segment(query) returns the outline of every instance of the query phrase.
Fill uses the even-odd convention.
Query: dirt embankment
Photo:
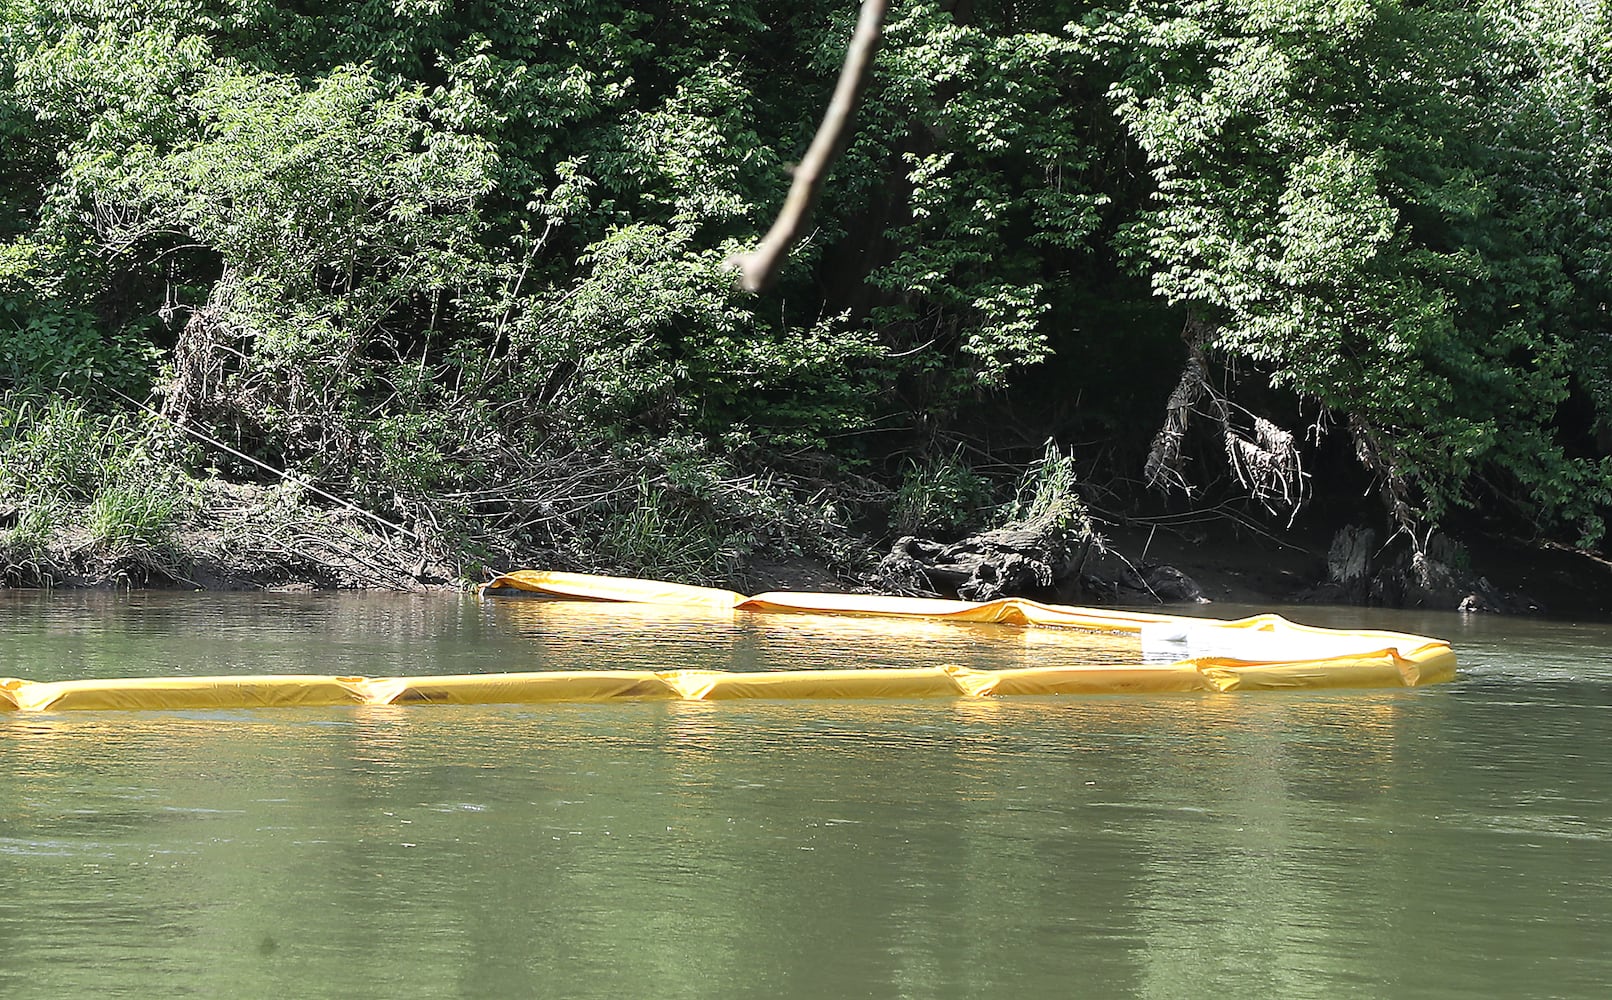
[[[210,482],[200,496],[195,510],[183,524],[155,533],[97,531],[92,523],[68,523],[43,540],[25,541],[13,537],[0,548],[0,586],[300,591],[326,589],[374,589],[400,592],[461,587],[462,571],[437,557],[412,534],[371,521],[353,509],[320,509],[281,489]]]
[[[1224,517],[1102,525],[1103,545],[1076,551],[1058,584],[1028,595],[1071,603],[1358,603],[1548,615],[1554,617],[1612,619],[1612,562],[1563,547],[1492,538],[1466,539],[1460,547],[1444,543],[1429,548],[1437,561],[1413,566],[1409,555],[1361,530],[1341,552],[1338,536],[1271,532]],[[537,552],[473,558],[421,542],[412,534],[370,522],[353,511],[314,510],[305,505],[288,506],[260,487],[223,487],[211,494],[195,522],[155,543],[107,545],[83,532],[65,531],[46,549],[0,549],[0,586],[278,590],[359,589],[414,591],[471,587],[497,571],[524,567],[578,569]],[[732,579],[700,581],[757,593],[773,590],[812,591],[892,590],[875,575],[835,568],[809,558],[785,555],[752,557]],[[868,544],[869,566],[886,553]]]
[[[1233,518],[1218,516],[1204,519],[1159,519],[1101,526],[1102,541],[1051,554],[1045,544],[998,546],[1000,532],[988,532],[948,544],[904,537],[891,548],[873,582],[876,589],[917,594],[925,583],[945,596],[954,577],[968,576],[958,595],[982,600],[1012,594],[1073,604],[1298,603],[1353,604],[1484,613],[1612,619],[1612,562],[1559,546],[1480,536],[1460,542],[1435,534],[1416,551],[1403,536],[1384,540],[1374,529],[1354,525],[1331,533],[1275,532]],[[1018,587],[995,586],[1013,578]],[[1027,562],[1035,572],[1019,572]]]
[[[1483,536],[1462,538],[1459,543],[1437,540],[1428,548],[1429,559],[1418,567],[1405,547],[1382,542],[1376,534],[1357,528],[1353,539],[1359,545],[1357,575],[1348,581],[1337,579],[1347,553],[1339,551],[1339,535],[1296,532],[1275,534],[1220,519],[1166,527],[1142,524],[1104,528],[1113,549],[1138,566],[1170,566],[1191,578],[1209,600],[1239,603],[1349,603],[1574,618],[1612,619],[1612,562],[1555,544]]]

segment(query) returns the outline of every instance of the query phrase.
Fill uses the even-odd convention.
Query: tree
[[[1583,179],[1586,151],[1561,149],[1561,119],[1530,112],[1554,77],[1557,98],[1564,66],[1500,6],[1474,10],[1467,4],[1366,2],[1322,6],[1261,0],[1147,3],[1087,20],[1081,35],[1115,67],[1118,112],[1154,164],[1157,194],[1121,237],[1126,251],[1164,299],[1187,309],[1209,332],[1206,345],[1229,359],[1245,359],[1271,384],[1316,402],[1348,427],[1363,461],[1377,476],[1395,520],[1414,537],[1455,508],[1520,487],[1541,527],[1575,522],[1585,545],[1600,539],[1612,468],[1606,457],[1575,453],[1574,429],[1563,426],[1562,407],[1584,379],[1569,361],[1579,345],[1604,341],[1605,326],[1586,314],[1562,267],[1565,232],[1539,227],[1547,218],[1580,216],[1566,178]],[[1544,3],[1562,24],[1570,3]],[[1566,100],[1587,114],[1587,93]]]

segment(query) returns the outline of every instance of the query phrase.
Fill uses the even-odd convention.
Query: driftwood
[[[1368,573],[1376,544],[1376,533],[1372,529],[1352,526],[1338,530],[1329,548],[1327,560],[1328,582],[1334,585],[1351,590],[1367,587]]]
[[[1208,599],[1192,577],[1172,565],[1143,561],[1132,561],[1111,548],[1093,548],[1086,553],[1073,586],[1064,588],[1082,600],[1103,603],[1209,603]]]
[[[1087,542],[1072,540],[1064,532],[1030,527],[1015,527],[988,531],[948,544],[906,535],[897,541],[876,571],[882,588],[905,593],[930,595],[953,594],[964,600],[988,601],[1010,596],[1026,596],[1052,588],[1076,569]]]
[[[1010,596],[1063,600],[1078,598],[1110,602],[1205,602],[1198,584],[1175,567],[1159,564],[1135,564],[1109,549],[1100,537],[1031,523],[983,532],[950,544],[911,536],[901,537],[875,573],[875,584],[880,590],[920,596],[955,596],[964,600],[988,601]]]
[[[1512,614],[1540,613],[1542,605],[1525,595],[1504,592],[1470,569],[1466,552],[1459,544],[1441,534],[1433,534],[1420,546],[1406,543],[1402,534],[1379,546],[1376,533],[1369,528],[1350,526],[1337,531],[1328,550],[1326,581],[1301,597],[1310,601]]]

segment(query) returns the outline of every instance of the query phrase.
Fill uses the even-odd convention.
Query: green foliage
[[[1088,538],[1096,534],[1087,509],[1080,495],[1080,482],[1073,453],[1063,453],[1055,442],[1048,440],[1042,457],[1029,467],[1018,484],[1013,498],[996,512],[998,520],[1005,524],[1031,525],[1064,533],[1074,538]]]
[[[1078,48],[1058,33],[1061,23],[1051,11],[1034,12],[1013,28],[985,17],[963,24],[936,2],[901,5],[887,31],[887,46],[862,135],[848,157],[865,170],[880,162],[899,162],[902,172],[867,197],[901,196],[897,223],[883,235],[893,252],[867,275],[869,283],[887,294],[872,316],[884,336],[902,344],[923,345],[922,364],[939,373],[940,406],[979,389],[1005,386],[1016,370],[1043,361],[1053,348],[1046,321],[1059,295],[1044,282],[1049,260],[1087,252],[1111,196],[1092,185],[1091,164],[1101,154],[1080,116],[1068,112],[1081,101],[1083,60]]]
[[[185,457],[158,420],[139,421],[120,414],[103,417],[57,395],[44,400],[8,394],[0,399],[0,507],[17,511],[16,523],[0,538],[0,546],[32,556],[42,553],[62,531],[80,522],[87,526],[89,543],[104,551],[125,553],[156,548],[166,544],[174,530],[194,514],[198,497],[196,484],[184,473],[181,463]]]
[[[0,497],[13,501],[35,496],[80,503],[88,501],[105,476],[110,454],[129,442],[129,423],[124,417],[98,418],[81,404],[56,396],[41,399],[9,395],[0,400]]]
[[[895,495],[891,513],[892,528],[897,535],[922,535],[930,537],[959,535],[982,525],[984,516],[993,501],[991,483],[971,468],[964,459],[962,449],[958,447],[951,455],[928,459],[921,462],[910,460]]]
[[[738,569],[741,554],[720,520],[707,511],[684,505],[671,496],[640,478],[634,496],[605,516],[596,540],[598,554],[611,568],[628,575],[658,574],[662,578],[693,583],[731,578]]]
[[[47,557],[51,547],[61,528],[60,512],[52,506],[41,504],[29,504],[18,508],[13,525],[0,533],[0,552],[6,553],[12,562],[28,561],[37,562]]]
[[[770,469],[827,474],[977,420],[1065,440],[1110,439],[1115,462],[1137,462],[1150,432],[1133,415],[1162,407],[1182,355],[1175,329],[1208,330],[1205,351],[1242,378],[1252,410],[1299,401],[1353,435],[1402,525],[1420,525],[1496,495],[1520,497],[1543,531],[1598,541],[1612,490],[1612,210],[1612,14],[1579,1],[1221,0],[897,5],[855,135],[775,296],[741,296],[721,263],[765,229],[832,88],[855,5],[395,2],[14,0],[0,8],[0,388],[66,392],[79,401],[148,394],[169,414],[394,517],[467,537],[486,525],[582,565],[607,548],[621,568],[723,574],[750,552],[804,543],[781,524],[832,522]],[[105,419],[29,410],[43,449],[83,458],[80,484],[10,471],[12,490],[102,509],[108,537],[137,537],[167,516],[82,452],[71,428]],[[905,470],[896,520],[962,529],[988,501],[983,483],[952,457]],[[161,457],[147,427],[104,425],[109,448]],[[1076,498],[1071,470],[1048,455],[1040,466],[1046,496]],[[1050,499],[1033,516],[1079,517]]]
[[[691,427],[715,432],[745,421],[779,444],[824,444],[826,436],[858,425],[867,418],[872,384],[866,365],[884,354],[871,336],[835,316],[787,333],[765,329],[721,263],[731,248],[695,249],[691,230],[637,224],[616,231],[587,249],[581,260],[589,268],[576,285],[511,325],[509,354],[529,391],[561,411],[603,426],[635,425],[662,432]]]
[[[136,480],[127,480],[102,487],[94,496],[87,511],[87,524],[92,541],[107,550],[124,551],[154,548],[170,542],[173,531],[188,512],[185,496],[159,483]]]
[[[1577,522],[1586,544],[1598,538],[1607,485],[1603,458],[1583,457],[1560,423],[1561,406],[1584,378],[1600,382],[1606,361],[1584,356],[1605,339],[1602,275],[1566,264],[1600,239],[1569,230],[1607,186],[1593,170],[1606,133],[1597,142],[1588,72],[1570,68],[1575,57],[1596,61],[1589,26],[1572,0],[1540,0],[1522,17],[1509,5],[1401,4],[1369,0],[1327,8],[1262,0],[1145,4],[1086,20],[1080,33],[1119,70],[1111,92],[1121,117],[1151,159],[1158,185],[1152,206],[1125,228],[1120,245],[1160,295],[1204,320],[1225,356],[1253,361],[1270,381],[1348,417],[1373,470],[1385,480],[1402,524],[1434,520],[1473,500],[1475,482],[1490,468],[1529,493],[1542,526]]]
[[[738,584],[744,561],[754,555],[805,555],[832,563],[843,561],[834,541],[845,534],[843,513],[820,496],[808,500],[787,480],[746,470],[729,454],[720,453],[705,438],[676,435],[648,444],[627,441],[612,448],[604,466],[593,469],[609,487],[591,487],[569,533],[556,539],[562,559],[581,568],[640,575],[648,574],[689,582]]]
[[[139,391],[159,353],[148,343],[130,339],[108,338],[100,331],[93,316],[81,311],[64,313],[38,307],[35,302],[0,299],[0,385],[22,390],[61,389],[79,394],[109,385],[124,391]]]

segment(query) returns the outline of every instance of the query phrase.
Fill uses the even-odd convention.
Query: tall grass
[[[731,579],[737,571],[745,554],[739,540],[701,503],[684,501],[663,487],[640,477],[635,498],[615,506],[605,518],[595,542],[599,557],[616,569],[635,575],[650,575],[681,582],[704,583]]]
[[[0,396],[0,512],[11,512],[0,524],[0,557],[8,561],[45,561],[54,550],[69,545],[113,557],[146,555],[167,545],[174,531],[196,510],[197,486],[173,456],[176,447],[171,431],[156,419],[125,413],[101,414],[66,398],[9,394]]]
[[[1073,455],[1063,453],[1054,442],[1049,440],[1046,444],[1042,458],[1031,465],[1019,482],[1013,498],[998,510],[999,523],[1032,526],[1062,531],[1075,538],[1093,536],[1094,529],[1087,509],[1079,494],[1079,479]]]
[[[909,462],[895,495],[891,513],[892,525],[898,535],[955,535],[981,526],[992,505],[992,488],[990,482],[965,463],[960,446],[952,455]]]

